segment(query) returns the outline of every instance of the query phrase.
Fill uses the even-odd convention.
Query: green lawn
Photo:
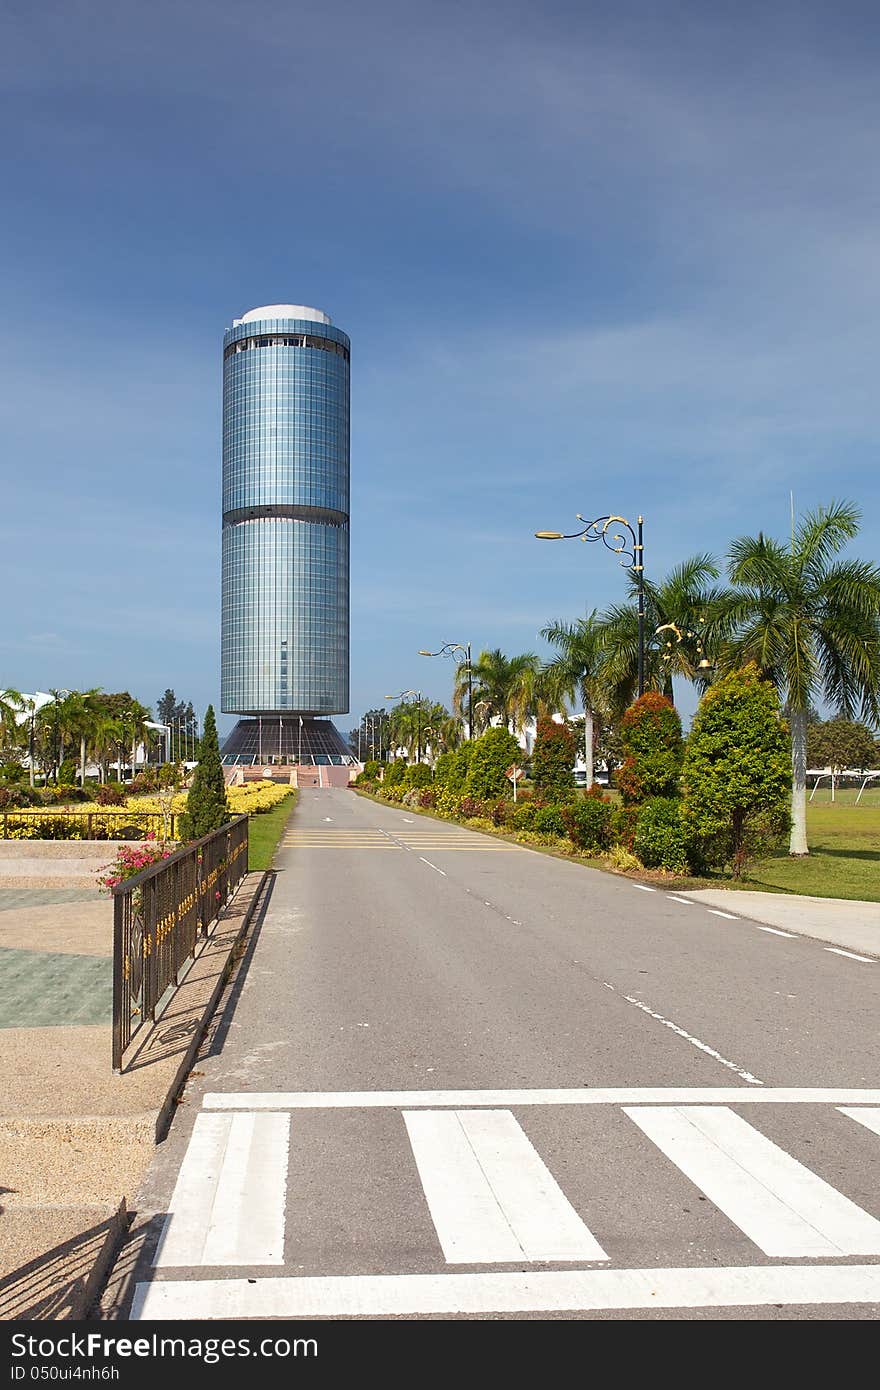
[[[270,867],[273,856],[289,818],[296,804],[297,793],[294,788],[285,799],[270,810],[250,817],[248,826],[249,848],[249,871],[262,870]]]
[[[775,891],[827,897],[880,901],[880,807],[848,804],[820,805],[808,805],[807,825],[810,854],[807,859],[792,859],[783,851],[752,866],[748,879],[735,886],[760,891]]]

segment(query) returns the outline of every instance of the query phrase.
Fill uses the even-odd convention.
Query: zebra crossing
[[[880,1091],[725,1088],[547,1092],[210,1093],[204,1096],[174,1188],[150,1277],[137,1284],[132,1318],[376,1316],[754,1305],[769,1303],[880,1303],[880,1264],[841,1264],[853,1260],[880,1260],[880,1204],[860,1205],[809,1166],[832,1116],[865,1144],[880,1136]],[[308,1120],[319,1127],[346,1110],[362,1114],[383,1110],[390,1134],[410,1158],[393,1166],[402,1201],[422,1214],[415,1227],[427,1233],[417,1269],[390,1274],[380,1267],[367,1273],[282,1272],[283,1266],[306,1270],[291,1226],[301,1233],[302,1146],[291,1150],[291,1140]],[[632,1175],[651,1164],[670,1165],[714,1211],[738,1250],[748,1241],[756,1264],[724,1265],[724,1249],[706,1251],[706,1262],[697,1267],[621,1268],[619,1224],[602,1210],[609,1190],[626,1206]],[[587,1171],[574,1180],[571,1166],[590,1169],[588,1153],[548,1154],[526,1132],[528,1114],[553,1105],[607,1107],[637,1154],[614,1172]],[[808,1121],[804,1152],[791,1152],[759,1124],[766,1105],[797,1109]],[[388,1171],[378,1140],[351,1159],[366,1173]]]
[[[406,830],[395,827],[394,832],[364,828],[340,828],[329,826],[294,828],[288,831],[282,841],[282,847],[315,850],[407,850],[417,852],[428,850],[452,850],[458,852],[482,853],[517,852],[520,846],[470,831],[444,830]]]

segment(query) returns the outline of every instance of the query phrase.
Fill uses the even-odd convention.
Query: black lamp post
[[[554,531],[538,531],[534,533],[537,539],[546,540],[579,539],[589,543],[600,541],[610,550],[621,557],[620,564],[624,567],[632,570],[636,576],[638,601],[638,696],[643,696],[645,685],[645,607],[644,574],[643,518],[639,515],[635,529],[625,518],[614,515],[601,516],[587,523],[581,515],[577,513],[577,519],[583,523],[582,529],[574,533],[561,533]],[[617,526],[624,530],[614,530]]]
[[[464,653],[468,679],[468,722],[469,740],[472,741],[474,732],[473,717],[472,664],[470,641],[466,644],[447,642],[436,652],[421,649],[418,654],[425,657],[452,656],[458,651]]]

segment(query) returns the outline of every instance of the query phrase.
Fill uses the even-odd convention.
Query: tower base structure
[[[358,764],[346,741],[330,720],[310,716],[265,714],[240,720],[224,742],[221,756],[224,767],[348,767]]]

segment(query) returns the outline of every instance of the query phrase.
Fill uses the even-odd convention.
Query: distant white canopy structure
[[[812,802],[820,783],[826,778],[830,780],[831,790],[831,800],[834,801],[837,786],[842,782],[861,782],[855,803],[859,804],[863,793],[868,783],[880,781],[880,770],[861,771],[841,769],[842,770],[827,769],[807,769],[806,778],[816,778],[808,801]]]

